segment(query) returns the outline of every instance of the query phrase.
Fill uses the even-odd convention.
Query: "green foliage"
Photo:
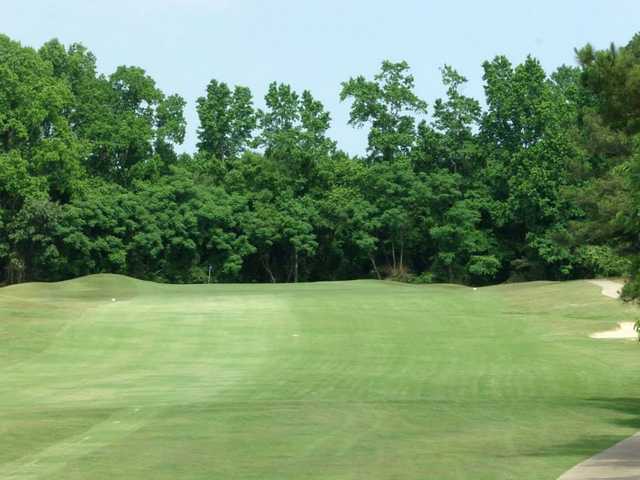
[[[350,119],[349,124],[359,127],[370,124],[368,152],[371,160],[391,161],[399,155],[408,155],[415,142],[416,133],[414,113],[426,113],[427,104],[414,94],[414,78],[409,72],[409,65],[405,62],[394,63],[384,60],[379,73],[375,75],[373,80],[367,80],[362,75],[343,82],[340,97],[342,101],[348,99],[352,100]]]
[[[430,284],[435,283],[434,275],[430,272],[424,272],[420,274],[410,278],[409,282],[415,284]]]
[[[265,157],[279,164],[295,182],[295,190],[300,193],[304,193],[316,177],[319,163],[328,159],[335,151],[335,143],[326,136],[330,125],[330,114],[324,110],[324,106],[305,90],[301,96],[288,85],[274,83],[270,85],[265,97],[266,109],[258,111],[258,121],[261,132],[255,145],[264,148]]]
[[[447,100],[437,99],[434,105],[433,122],[430,126],[424,121],[418,125],[418,140],[412,156],[417,169],[427,171],[436,168],[444,168],[453,172],[471,176],[478,167],[478,144],[474,131],[478,126],[481,114],[481,107],[477,100],[462,95],[460,91],[467,80],[450,66],[445,66],[442,70],[442,82],[447,88]]]
[[[625,298],[638,297],[640,281],[640,111],[636,101],[640,55],[640,36],[622,48],[598,51],[588,46],[578,52],[580,67],[561,66],[549,76],[532,56],[516,66],[502,55],[484,63],[485,102],[463,95],[466,78],[447,64],[441,70],[446,96],[435,100],[428,119],[426,103],[415,94],[415,80],[407,63],[385,61],[371,80],[358,75],[341,84],[340,99],[350,102],[350,125],[368,130],[367,158],[349,157],[330,139],[331,116],[309,90],[298,92],[286,83],[269,84],[262,109],[256,109],[251,90],[212,79],[195,105],[200,120],[196,153],[176,154],[185,137],[184,98],[163,92],[141,67],[120,65],[112,74],[98,74],[94,55],[80,43],[66,46],[53,39],[36,51],[0,35],[0,281],[49,280],[100,272],[117,272],[160,281],[189,283],[206,281],[211,267],[213,281],[288,281],[387,277],[416,282],[456,282],[481,285],[508,280],[559,279],[631,274],[633,280],[625,289]]]
[[[475,282],[484,283],[493,279],[502,267],[501,263],[498,258],[492,255],[475,255],[470,258],[467,268],[468,273],[471,275]]]
[[[221,160],[233,158],[242,153],[249,145],[253,132],[256,127],[256,114],[253,107],[251,91],[246,87],[236,86],[233,91],[225,84],[212,79],[207,88],[206,97],[200,97],[197,101],[197,110],[200,121],[198,133],[200,151],[206,152]]]
[[[631,276],[629,281],[625,285],[621,293],[622,299],[626,301],[639,301],[640,297],[640,257],[636,254],[633,258],[631,270]]]
[[[589,44],[576,52],[582,68],[581,80],[585,89],[593,95],[593,107],[588,114],[598,149],[593,152],[600,164],[605,160],[605,183],[595,178],[590,181],[593,186],[589,194],[602,197],[606,186],[615,184],[616,192],[611,197],[617,202],[599,215],[590,226],[593,231],[606,231],[610,241],[614,239],[617,250],[633,257],[632,280],[624,289],[623,296],[627,299],[640,298],[640,278],[637,253],[640,249],[640,223],[637,216],[640,211],[640,142],[640,106],[638,90],[640,83],[640,35],[636,35],[626,46],[619,48],[612,44],[609,49],[596,50]]]
[[[565,126],[576,116],[565,84],[565,89],[557,88],[547,76],[538,61],[530,57],[522,64],[515,67],[504,57],[498,57],[484,64],[488,109],[482,120],[481,141],[487,164],[483,171],[492,200],[489,210],[497,228],[496,233],[502,249],[510,260],[513,272],[522,278],[567,278],[572,272],[573,257],[567,232],[567,225],[577,214],[562,192],[571,182],[569,167],[579,153],[578,145]]]
[[[586,271],[591,272],[597,276],[609,277],[624,276],[630,274],[631,265],[631,261],[626,257],[619,255],[610,247],[606,245],[585,245],[578,248],[576,252],[578,258],[578,262]]]

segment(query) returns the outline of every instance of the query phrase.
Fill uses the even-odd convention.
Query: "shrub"
[[[434,283],[434,277],[433,273],[429,272],[424,272],[416,276],[413,276],[409,281],[410,283],[417,284],[429,284]]]
[[[617,254],[611,247],[604,245],[588,245],[577,248],[577,252],[578,263],[586,270],[597,276],[623,276],[628,274],[631,268],[631,263],[628,258],[625,258]]]

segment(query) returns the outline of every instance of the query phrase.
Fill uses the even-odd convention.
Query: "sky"
[[[394,0],[0,0],[0,31],[27,46],[37,47],[53,37],[67,44],[80,41],[97,56],[99,72],[109,74],[122,64],[143,67],[166,94],[177,93],[186,98],[187,138],[180,150],[190,152],[196,148],[198,120],[194,104],[211,79],[250,87],[259,107],[270,81],[286,82],[298,90],[309,89],[332,114],[333,124],[330,134],[344,151],[362,155],[366,147],[366,131],[348,126],[349,105],[339,101],[340,83],[356,75],[373,76],[384,59],[408,61],[415,77],[417,94],[430,104],[445,93],[440,81],[440,68],[448,63],[469,79],[464,93],[482,100],[482,62],[502,53],[518,64],[529,54],[538,58],[549,73],[561,64],[575,64],[574,49],[589,42],[602,49],[612,42],[624,46],[640,28],[640,0],[539,0],[528,2],[509,0]]]

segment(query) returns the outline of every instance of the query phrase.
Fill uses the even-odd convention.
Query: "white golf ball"
[[[116,302],[116,299],[114,298],[112,298],[112,302]]]

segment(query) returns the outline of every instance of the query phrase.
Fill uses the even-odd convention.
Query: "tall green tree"
[[[265,97],[266,109],[258,112],[260,133],[256,144],[264,149],[265,156],[277,162],[290,172],[297,181],[297,189],[306,190],[317,175],[318,163],[326,159],[335,152],[335,142],[328,137],[327,132],[330,127],[331,118],[320,101],[316,100],[309,91],[305,91],[300,95],[287,84],[271,83]]]
[[[354,77],[342,84],[340,98],[351,103],[350,125],[368,128],[368,154],[362,158],[341,152],[328,134],[332,117],[310,91],[297,92],[288,84],[269,84],[263,110],[255,109],[250,90],[212,80],[195,105],[200,119],[196,153],[176,153],[185,136],[184,98],[165,94],[140,66],[120,66],[110,75],[98,73],[95,56],[84,46],[51,40],[36,51],[0,35],[0,281],[53,280],[106,271],[169,282],[206,282],[210,266],[213,281],[296,281],[390,276],[398,279],[483,284],[510,279],[549,279],[626,274],[633,266],[634,281],[625,288],[626,297],[640,296],[640,197],[640,115],[638,104],[640,37],[634,37],[626,47],[597,50],[589,46],[577,51],[579,67],[563,66],[548,76],[534,57],[514,66],[503,56],[484,63],[485,102],[464,95],[466,79],[449,65],[441,70],[446,97],[435,100],[429,119],[407,64],[385,61],[374,78]]]
[[[627,45],[619,48],[612,44],[608,49],[598,50],[588,44],[576,52],[581,68],[581,83],[592,96],[592,108],[588,109],[586,115],[589,135],[587,139],[599,148],[595,153],[603,166],[600,178],[591,181],[591,192],[604,201],[592,210],[593,214],[587,224],[589,231],[598,232],[608,232],[616,241],[618,251],[629,254],[634,258],[631,282],[625,287],[624,294],[626,298],[640,298],[640,260],[637,252],[640,251],[640,227],[637,220],[640,209],[640,199],[637,193],[640,189],[640,139],[640,95],[638,91],[640,84],[640,35],[636,34]]]
[[[394,63],[389,61],[383,61],[380,71],[371,81],[362,76],[352,78],[342,84],[340,95],[341,101],[352,100],[349,124],[358,127],[369,125],[368,144],[369,159],[373,161],[379,160],[390,161],[400,156],[407,156],[416,142],[416,119],[414,115],[426,113],[427,104],[415,94],[415,79],[409,72],[409,65],[405,62]]]
[[[461,89],[468,80],[449,65],[442,68],[442,81],[447,89],[447,99],[436,99],[433,109],[433,122],[429,124],[423,120],[418,127],[418,142],[412,156],[417,169],[426,172],[435,169],[444,168],[454,173],[460,173],[470,179],[479,169],[480,155],[476,132],[479,126],[481,114],[481,108],[478,101],[462,94]]]
[[[81,139],[82,149],[77,153],[90,173],[121,184],[129,183],[155,165],[168,165],[176,162],[175,146],[183,143],[186,126],[183,112],[186,102],[178,95],[166,95],[156,86],[155,82],[141,67],[121,66],[109,76],[99,75],[96,70],[96,60],[94,55],[80,44],[73,44],[67,48],[55,39],[43,45],[38,54],[50,67],[54,76],[64,85],[69,93],[69,104],[65,111],[65,116],[75,136]]]
[[[254,109],[251,91],[248,87],[236,86],[232,91],[226,83],[212,80],[207,86],[206,95],[197,99],[196,107],[200,122],[198,130],[198,150],[214,155],[218,160],[224,160],[238,156],[250,145],[253,133],[256,127],[256,113]]]
[[[571,275],[572,261],[566,225],[573,212],[560,193],[569,180],[567,167],[575,153],[574,144],[564,128],[565,118],[569,114],[567,104],[552,86],[539,62],[530,56],[514,68],[505,57],[496,57],[493,61],[484,63],[485,89],[488,108],[482,119],[481,134],[486,166],[483,172],[493,198],[491,213],[504,249],[510,252],[511,267],[524,278],[559,277]]]

